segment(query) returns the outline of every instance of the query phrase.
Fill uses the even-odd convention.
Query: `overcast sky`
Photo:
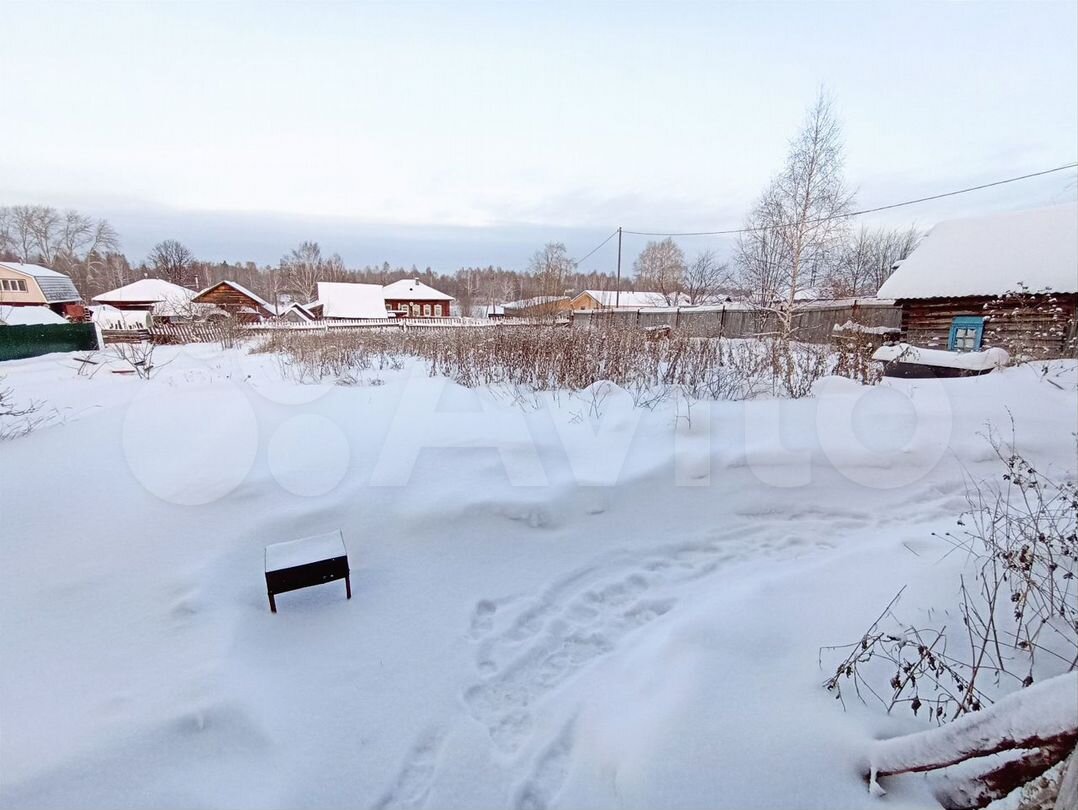
[[[848,178],[866,207],[1072,162],[1078,153],[1078,3],[1055,3],[590,3],[20,4],[0,2],[0,74],[5,122],[0,128],[0,204],[49,203],[111,218],[132,258],[141,258],[159,238],[182,238],[202,257],[274,262],[301,238],[314,238],[353,265],[390,261],[449,270],[466,263],[520,266],[544,240],[564,240],[578,257],[618,225],[641,230],[695,230],[736,226],[785,155],[786,146],[821,84],[830,89],[844,125]],[[1065,201],[1077,193],[1074,171],[894,213],[873,221],[928,224],[942,217]],[[614,255],[604,248],[589,265],[609,268]],[[689,253],[709,240],[684,240]]]

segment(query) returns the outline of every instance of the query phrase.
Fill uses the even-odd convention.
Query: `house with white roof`
[[[314,306],[320,309],[321,317],[325,319],[384,319],[388,317],[383,286],[376,284],[371,284],[336,282],[317,282],[317,302]]]
[[[642,292],[606,290],[585,290],[572,299],[571,310],[637,310],[650,307],[687,306],[689,302],[688,297],[679,293],[665,295],[660,292],[640,291]]]
[[[156,320],[185,320],[207,313],[213,308],[192,302],[198,292],[161,279],[145,278],[98,295],[91,300],[100,307],[95,308],[95,321],[97,312],[111,313],[110,317],[115,317],[113,310],[150,313]]]
[[[450,313],[450,305],[454,298],[433,288],[417,279],[402,279],[383,287],[383,295],[386,309],[394,313],[398,318],[413,317],[448,317]]]
[[[66,275],[36,264],[13,262],[0,262],[0,306],[12,307],[25,306],[44,306],[63,316],[82,317],[85,312],[80,303],[82,298],[71,279]]]
[[[568,315],[571,311],[571,305],[572,299],[568,296],[543,295],[506,303],[502,305],[501,316],[508,317],[534,317],[554,316],[562,314]]]
[[[915,346],[967,353],[996,346],[1018,355],[1046,357],[1067,356],[1074,354],[1076,304],[1078,300],[1078,204],[1072,204],[942,222],[936,225],[879,289],[877,298],[895,300],[902,309],[902,340]]]

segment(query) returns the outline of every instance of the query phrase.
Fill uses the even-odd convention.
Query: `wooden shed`
[[[214,305],[239,320],[245,322],[257,322],[276,317],[276,307],[243,286],[227,279],[207,288],[199,293],[192,299],[194,303]]]
[[[902,311],[902,340],[915,346],[965,352],[995,347],[1006,349],[1017,360],[1075,355],[1076,308],[1078,304],[1078,204],[1067,205],[938,223],[881,287],[877,296],[895,299]]]

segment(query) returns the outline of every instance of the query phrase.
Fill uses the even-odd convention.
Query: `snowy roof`
[[[93,322],[99,324],[102,328],[119,330],[130,329],[149,329],[151,324],[151,312],[146,309],[119,309],[108,304],[98,304],[90,307]]]
[[[317,282],[318,300],[322,305],[322,317],[331,318],[381,319],[387,318],[383,286],[375,284],[347,283],[339,282]]]
[[[149,303],[154,314],[160,316],[171,316],[188,314],[192,310],[191,301],[198,294],[194,291],[161,279],[146,278],[94,297],[92,300],[105,304],[124,303],[128,304]]]
[[[383,287],[384,297],[389,300],[423,300],[452,301],[453,297],[443,293],[423,283],[417,279],[402,279]]]
[[[59,303],[77,301],[81,301],[81,296],[70,278],[66,275],[42,266],[34,264],[13,262],[0,262],[1,267],[30,276],[34,278],[47,302],[52,303]]]
[[[156,302],[179,300],[188,301],[196,295],[195,291],[185,288],[162,279],[144,278],[116,289],[95,296],[92,300],[103,303],[123,303]]]
[[[878,297],[898,299],[975,296],[995,296],[1018,290],[1022,284],[1032,292],[1047,289],[1057,292],[1078,292],[1078,204],[1073,204],[944,222],[937,224],[917,247],[897,268],[878,291]]]
[[[623,291],[619,292],[612,290],[584,290],[582,294],[586,294],[597,301],[601,307],[637,308],[650,307],[660,307],[679,302],[679,297],[672,294],[670,302],[661,292],[641,292]]]
[[[568,296],[538,296],[530,298],[506,303],[502,306],[503,310],[510,310],[525,309],[569,300]]]
[[[314,319],[312,314],[309,310],[307,305],[303,305],[295,302],[286,305],[282,305],[278,314],[281,318],[293,311],[298,313],[303,319],[309,321]]]
[[[0,324],[11,326],[37,325],[68,324],[67,320],[47,307],[43,306],[6,306],[0,305]]]

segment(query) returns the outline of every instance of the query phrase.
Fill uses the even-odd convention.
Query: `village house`
[[[385,319],[390,317],[386,309],[386,301],[383,294],[383,286],[376,284],[371,284],[336,282],[318,282],[317,287],[318,298],[316,303],[312,305],[323,319],[331,320],[336,319]]]
[[[386,309],[394,313],[398,318],[419,317],[448,317],[450,313],[450,306],[454,298],[433,288],[417,279],[402,279],[383,287],[383,296]]]
[[[659,292],[642,292],[603,290],[585,290],[572,299],[570,308],[575,311],[582,310],[607,310],[630,311],[653,307],[682,306],[688,305],[688,297],[681,294],[672,294],[667,296]]]
[[[168,322],[184,321],[208,315],[212,310],[211,306],[192,303],[198,292],[161,279],[145,278],[96,296],[92,299],[95,304],[95,321],[98,313],[108,314],[115,310],[133,313],[150,313],[152,320]]]
[[[43,306],[66,318],[80,319],[85,316],[85,308],[81,305],[82,298],[74,284],[68,276],[40,265],[14,262],[0,262],[0,304],[6,307]]]
[[[212,305],[241,322],[255,323],[274,318],[277,314],[277,307],[238,283],[228,280],[224,280],[201,291],[192,299],[193,303]]]
[[[1053,207],[942,222],[935,226],[878,290],[879,299],[895,299],[902,311],[901,326],[902,340],[914,346],[958,352],[973,352],[996,347],[1021,356],[1055,357],[1074,354],[1076,302],[1078,298],[1078,203]]]
[[[527,317],[532,318],[549,317],[563,314],[569,315],[572,309],[571,304],[572,299],[568,296],[538,296],[530,298],[506,303],[502,306],[501,313],[502,317]]]

